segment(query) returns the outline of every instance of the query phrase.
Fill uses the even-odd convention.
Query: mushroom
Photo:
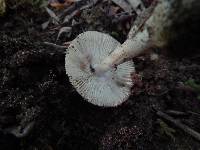
[[[128,61],[121,64],[112,68],[107,71],[100,74],[96,73],[95,69],[104,59],[104,58],[109,56],[116,48],[122,46],[119,42],[110,36],[106,34],[94,31],[88,31],[83,33],[82,33],[75,38],[70,44],[67,50],[65,60],[65,64],[66,72],[72,85],[76,88],[77,92],[88,101],[95,105],[108,107],[111,106],[116,106],[120,104],[126,100],[129,96],[131,92],[131,88],[133,84],[131,77],[131,74],[135,72],[134,64],[132,61]]]
[[[177,46],[177,39],[185,39],[184,43],[181,42],[181,45],[187,43],[191,40],[195,41],[199,38],[198,32],[193,32],[198,29],[196,25],[187,27],[188,26],[187,22],[190,21],[195,24],[199,24],[200,14],[199,7],[200,9],[200,0],[179,0],[181,1],[173,0],[159,0],[158,4],[156,2],[142,14],[143,16],[137,18],[141,19],[140,23],[132,26],[127,40],[122,45],[117,41],[108,35],[94,31],[90,31],[80,34],[70,45],[67,51],[66,58],[66,71],[70,78],[72,84],[83,97],[93,104],[101,106],[117,106],[126,100],[130,94],[130,89],[133,84],[131,77],[131,73],[135,71],[133,63],[130,59],[141,54],[155,46],[162,48],[168,45],[173,44]],[[194,34],[194,38],[189,38]],[[184,38],[180,37],[184,34]]]

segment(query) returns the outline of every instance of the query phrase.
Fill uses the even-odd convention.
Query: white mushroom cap
[[[73,40],[67,50],[65,60],[65,64],[66,72],[69,77],[71,84],[75,87],[79,94],[87,100],[87,101],[99,106],[105,106],[109,107],[118,105],[125,101],[129,96],[131,92],[131,88],[133,84],[131,77],[131,73],[135,72],[134,65],[132,61],[128,61],[117,66],[117,68],[112,68],[108,71],[100,75],[96,75],[94,71],[95,70],[95,66],[101,63],[105,57],[109,56],[117,47],[122,45],[119,42],[110,36],[106,34],[94,31],[87,31],[77,36],[77,38]]]

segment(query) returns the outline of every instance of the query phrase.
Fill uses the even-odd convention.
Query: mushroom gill
[[[95,73],[95,67],[97,66],[108,56],[118,47],[122,45],[119,42],[110,36],[106,34],[94,31],[88,31],[83,33],[82,33],[75,38],[71,43],[67,50],[65,60],[65,66],[66,72],[72,85],[76,88],[77,92],[85,99],[89,102],[96,105],[101,106],[109,107],[118,105],[125,101],[129,97],[131,88],[133,84],[131,77],[131,75],[135,70],[134,65],[132,61],[128,61],[117,66],[111,68],[107,71],[100,74]]]

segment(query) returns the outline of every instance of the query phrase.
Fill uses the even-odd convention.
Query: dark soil
[[[197,115],[178,116],[177,118],[195,130],[200,132],[200,99],[197,98],[199,93],[183,84],[190,79],[194,79],[196,83],[200,83],[200,61],[197,55],[187,58],[171,58],[160,54],[159,59],[155,61],[151,61],[148,56],[141,58],[134,59],[136,68],[142,79],[137,81],[132,89],[133,93],[128,100],[121,105],[115,108],[104,108],[95,106],[85,101],[75,90],[69,82],[64,67],[64,54],[54,48],[44,45],[43,41],[55,42],[58,31],[49,28],[45,30],[41,30],[41,24],[46,21],[48,17],[46,13],[40,10],[36,10],[28,5],[12,10],[8,10],[7,14],[0,19],[0,115],[0,150],[7,150],[76,150],[80,149],[93,150],[99,149],[110,150],[126,150],[130,149],[145,150],[198,150],[200,146],[199,142],[172,124],[158,117],[155,112],[155,109],[165,112],[169,110],[198,113]],[[99,25],[90,24],[86,22],[79,26],[74,27],[71,38],[63,37],[57,42],[69,41],[82,32],[90,29],[99,30],[112,34],[114,32],[121,33],[113,26],[109,25],[109,18],[99,17]],[[126,35],[118,37],[118,40],[123,41]],[[176,132],[170,132],[172,128]]]

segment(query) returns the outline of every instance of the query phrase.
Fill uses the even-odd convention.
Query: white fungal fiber
[[[107,71],[101,74],[95,74],[95,66],[97,66],[118,47],[122,45],[119,42],[110,36],[106,34],[94,31],[87,31],[77,36],[77,38],[73,40],[67,50],[65,60],[65,64],[66,72],[69,77],[71,84],[75,87],[79,94],[83,97],[88,101],[96,105],[109,107],[112,106],[116,106],[120,104],[126,100],[129,96],[131,87],[133,83],[131,78],[131,74],[135,71],[134,65],[132,61],[128,61],[119,65],[115,68],[111,68]]]

